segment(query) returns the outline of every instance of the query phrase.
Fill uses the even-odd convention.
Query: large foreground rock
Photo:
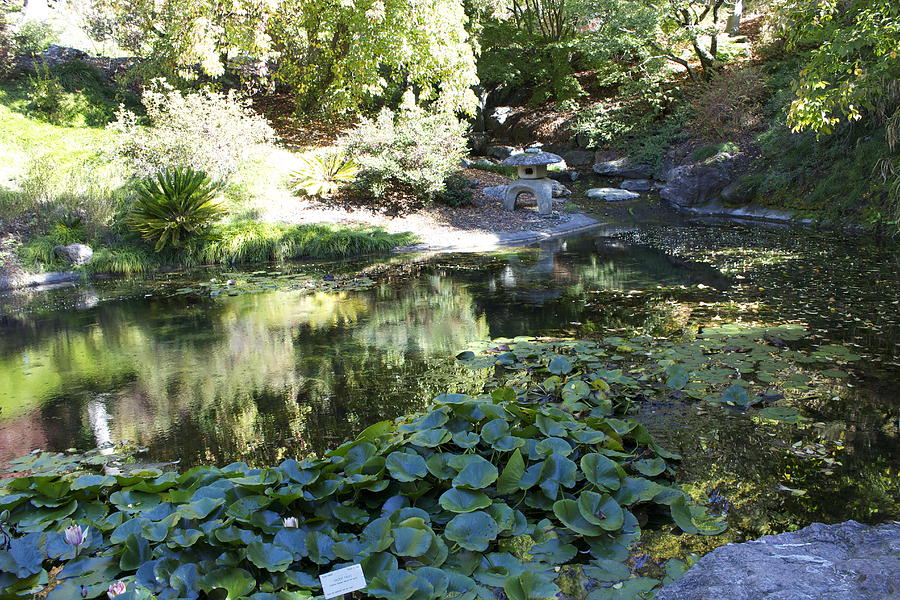
[[[679,580],[661,590],[655,600],[877,600],[900,599],[900,524],[868,526],[852,521],[835,525],[814,524],[799,531],[764,537],[750,542],[723,546],[706,555]]]
[[[676,167],[669,172],[666,185],[660,190],[660,197],[667,202],[677,208],[688,208],[705,204],[718,198],[723,189],[733,180],[734,176],[733,158],[726,154],[721,154],[706,162]]]

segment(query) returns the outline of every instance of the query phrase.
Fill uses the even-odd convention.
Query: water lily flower
[[[297,528],[299,525],[298,519],[295,517],[287,517],[283,519],[283,526],[286,528]]]
[[[89,534],[89,527],[82,529],[78,524],[65,528],[64,536],[66,543],[74,547],[76,556],[81,546],[87,542]]]
[[[126,584],[123,580],[119,580],[109,586],[107,594],[109,599],[111,600],[117,596],[125,593],[126,589]]]

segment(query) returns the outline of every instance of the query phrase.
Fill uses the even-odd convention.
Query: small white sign
[[[367,584],[365,578],[361,565],[357,564],[320,575],[319,578],[323,588],[325,598],[328,599],[365,588]]]

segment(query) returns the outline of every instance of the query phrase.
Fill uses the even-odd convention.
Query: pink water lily
[[[109,586],[107,594],[109,599],[111,600],[117,596],[125,593],[126,589],[126,582],[119,580]]]
[[[287,517],[283,519],[283,526],[286,528],[297,528],[299,525],[299,520],[295,517]]]

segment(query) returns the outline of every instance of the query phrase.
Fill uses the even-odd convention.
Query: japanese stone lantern
[[[509,185],[504,201],[504,207],[508,210],[515,210],[518,195],[524,192],[531,192],[537,200],[538,214],[550,214],[552,210],[552,199],[553,181],[547,177],[548,165],[557,163],[563,160],[560,156],[535,149],[529,149],[522,153],[515,154],[504,160],[502,164],[516,166],[519,178]]]

